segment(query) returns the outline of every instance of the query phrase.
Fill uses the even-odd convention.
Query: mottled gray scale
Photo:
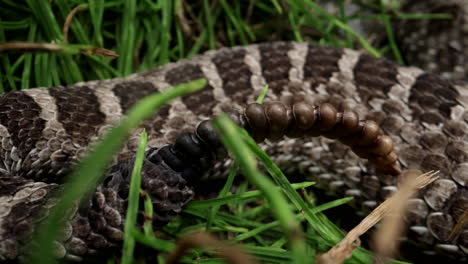
[[[290,60],[288,56],[288,52],[292,47],[291,43],[283,42],[278,42],[273,45],[261,44],[258,45],[258,49],[260,54],[260,63],[262,67],[262,74],[265,80],[269,87],[275,94],[279,94],[283,89],[289,82],[289,72],[292,66]]]
[[[163,133],[161,129],[166,121],[166,117],[169,116],[170,106],[171,105],[164,105],[158,110],[157,114],[157,118],[152,119],[149,123],[147,122],[145,122],[145,126],[150,126],[155,134],[156,135],[162,135]]]
[[[465,189],[459,188],[459,192],[450,200],[449,201],[450,206],[448,206],[448,210],[446,210],[457,222],[462,221],[466,221],[466,219],[463,219],[464,215],[468,209],[468,191]],[[466,227],[465,225],[465,229],[467,229]]]
[[[450,171],[450,163],[449,159],[445,156],[441,154],[427,154],[429,155],[425,155],[420,165],[422,170],[425,171],[435,170],[435,171],[439,170],[442,175],[449,175]],[[420,154],[424,152],[420,152],[416,155],[422,155]]]
[[[429,74],[422,74],[417,79],[410,91],[409,104],[410,107],[413,111],[413,118],[418,119],[424,122],[432,124],[439,124],[450,118],[451,108],[456,105],[456,100],[459,95],[453,86],[447,81],[435,75]]]
[[[424,225],[425,223],[426,217],[429,211],[427,204],[424,200],[417,198],[419,199],[412,199],[408,201],[408,213],[407,218],[412,220],[410,221],[416,225]]]
[[[216,101],[213,95],[213,88],[208,83],[205,87],[198,91],[189,95],[183,96],[182,100],[185,104],[189,110],[198,115],[203,115],[208,116],[212,114],[213,108],[216,104]],[[165,76],[165,81],[172,85],[175,85],[195,80],[201,78],[206,78],[201,69],[199,65],[187,63],[188,64],[182,64],[168,71]]]
[[[137,102],[145,97],[159,92],[158,88],[150,82],[132,81],[115,84],[112,90],[117,97],[119,98],[123,113],[127,113],[130,108]],[[147,131],[152,131],[156,136],[162,135],[161,129],[169,114],[170,105],[165,105],[159,109],[155,117],[147,121],[143,125]]]
[[[359,189],[360,188],[363,192],[364,196],[369,198],[371,199],[376,198],[381,187],[381,183],[379,179],[375,176],[364,176],[361,181]]]
[[[463,250],[465,254],[468,254],[468,230],[463,230],[459,236],[457,242],[460,246],[462,250]]]
[[[439,211],[445,207],[448,200],[456,193],[458,189],[456,184],[451,180],[444,179],[440,179],[435,182],[425,190],[424,199],[432,209]]]
[[[366,114],[365,119],[376,121],[375,122],[381,126],[387,117],[388,115],[381,111],[370,111]]]
[[[454,220],[450,215],[438,212],[434,213],[431,213],[427,218],[427,224],[430,231],[435,237],[442,241],[446,241],[449,236],[454,226]]]
[[[402,101],[398,100],[390,99],[388,100],[382,104],[382,110],[390,114],[401,114],[405,108]]]
[[[231,98],[240,104],[245,104],[247,98],[253,91],[250,79],[252,75],[248,65],[244,61],[246,52],[243,48],[229,52],[227,51],[220,52],[215,55],[212,60],[216,67],[219,75],[223,82],[223,88],[225,95]]]
[[[152,83],[148,82],[128,81],[129,82],[124,82],[116,84],[112,90],[117,97],[119,98],[123,113],[127,113],[130,108],[137,102],[143,98],[152,94],[159,92],[157,88]]]
[[[419,116],[419,117],[416,116],[417,119],[418,117],[420,121],[430,124],[434,124],[436,125],[442,123],[445,119],[442,114],[441,114],[438,112],[422,112]]]
[[[384,132],[394,135],[398,135],[405,124],[405,122],[400,116],[394,115],[395,116],[390,116],[383,120],[383,121],[380,125]]]
[[[444,122],[443,131],[449,135],[449,136],[458,138],[462,138],[466,136],[468,132],[468,126],[466,122],[453,120],[448,120]]]
[[[468,71],[467,56],[468,52],[468,42],[466,26],[468,19],[468,6],[466,0],[413,0],[404,2],[402,9],[404,13],[441,13],[451,15],[451,18],[443,19],[401,19],[396,21],[397,25],[396,35],[399,39],[400,49],[407,62],[433,73],[437,73],[450,79],[466,79],[466,74]]]
[[[358,92],[363,103],[366,103],[374,98],[386,98],[391,88],[399,82],[397,77],[398,75],[397,65],[394,63],[384,59],[378,60],[373,56],[366,54],[362,54],[359,59],[353,71]]]
[[[24,93],[20,92],[11,92],[0,95],[0,124],[7,128],[8,131],[11,136],[12,143],[18,150],[20,155],[24,156],[34,148],[36,143],[42,136],[42,132],[45,127],[46,121],[39,116],[42,110],[40,106],[31,97]]]
[[[445,150],[446,155],[458,163],[467,162],[468,160],[468,143],[465,141],[454,140],[454,141],[449,142]]]
[[[421,145],[426,148],[433,151],[437,150],[441,150],[445,149],[446,145],[447,145],[448,141],[446,136],[440,132],[427,132],[421,136],[420,141]]]
[[[304,80],[311,82],[313,87],[319,84],[324,84],[328,82],[332,74],[339,71],[339,61],[343,55],[343,49],[339,48],[330,48],[320,47],[312,45],[308,45],[308,49],[306,59],[303,68]]]
[[[23,246],[30,241],[34,229],[34,225],[41,219],[48,214],[44,208],[58,186],[55,184],[36,183],[16,176],[11,176],[9,177],[0,177],[1,194],[4,199],[2,202],[0,218],[0,231],[2,231],[0,242],[0,255],[13,253],[13,257],[24,250]],[[34,193],[39,191],[43,191],[43,195],[33,200],[31,199]],[[12,252],[4,252],[6,244],[9,244],[9,248]],[[8,238],[17,238],[10,240]]]
[[[105,121],[105,115],[100,111],[98,100],[93,90],[85,86],[81,87],[54,87],[49,89],[50,95],[55,98],[57,105],[57,119],[63,126],[68,135],[69,135],[80,142],[89,142],[90,138],[96,135],[101,125],[103,125]]]

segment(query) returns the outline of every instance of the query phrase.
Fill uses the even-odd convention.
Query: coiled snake
[[[275,143],[267,143],[264,148],[282,168],[295,168],[311,175],[323,186],[339,195],[354,196],[362,210],[369,211],[396,189],[398,168],[414,168],[422,171],[439,170],[440,179],[421,192],[420,196],[410,201],[409,229],[408,238],[425,250],[434,251],[463,259],[468,255],[468,230],[466,226],[454,237],[448,240],[450,233],[462,214],[468,209],[468,85],[453,83],[414,67],[406,67],[349,49],[323,47],[292,42],[272,42],[262,44],[222,49],[124,78],[80,83],[66,87],[39,88],[0,95],[0,260],[15,259],[20,255],[34,228],[47,214],[46,205],[59,186],[60,178],[112,124],[116,123],[136,101],[149,94],[162,91],[170,86],[203,77],[208,80],[208,85],[200,91],[176,100],[162,109],[144,125],[150,139],[143,172],[142,188],[152,196],[156,212],[155,225],[161,225],[170,220],[193,195],[191,181],[200,171],[209,168],[209,159],[226,155],[206,121],[192,134],[179,134],[183,131],[192,131],[203,120],[221,112],[244,113],[235,115],[239,124],[251,129],[257,140],[281,137],[284,133],[294,137],[298,130],[314,135],[325,134],[317,139],[285,138]],[[65,235],[59,245],[61,257],[78,260],[83,256],[96,254],[120,245],[129,179],[129,169],[140,130],[134,133],[116,160],[118,164],[111,168],[86,208],[78,208],[67,223]],[[243,109],[255,99],[265,84],[270,86],[265,102],[281,101],[264,106],[253,105]],[[210,151],[200,148],[206,142],[212,142]],[[332,138],[352,146],[352,150]],[[369,158],[376,166],[358,156]],[[358,117],[372,121],[358,121]],[[391,136],[393,142],[381,133]]]

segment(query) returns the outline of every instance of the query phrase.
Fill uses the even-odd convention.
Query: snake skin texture
[[[265,101],[279,101],[288,106],[304,100],[311,105],[330,104],[338,109],[353,110],[362,118],[375,121],[385,134],[392,136],[398,164],[402,169],[439,170],[440,179],[421,192],[418,197],[410,200],[407,240],[429,253],[445,254],[461,260],[466,259],[468,252],[468,230],[466,226],[454,236],[448,237],[460,217],[468,208],[468,85],[456,84],[414,67],[406,67],[350,49],[324,47],[292,42],[272,42],[262,44],[220,49],[125,78],[79,83],[67,87],[37,88],[0,95],[0,260],[16,259],[24,253],[22,249],[35,227],[47,214],[48,208],[54,204],[55,194],[60,192],[60,183],[63,176],[110,127],[121,119],[132,105],[146,95],[163,91],[170,86],[203,77],[208,80],[208,85],[198,92],[172,101],[143,125],[149,136],[147,156],[143,170],[142,188],[154,197],[156,214],[162,217],[158,223],[164,223],[177,213],[182,205],[194,196],[190,184],[169,162],[178,160],[168,158],[173,153],[164,146],[175,142],[183,131],[193,132],[199,122],[222,112],[240,112],[249,103],[254,102],[264,85],[269,84],[269,89]],[[319,182],[320,186],[339,196],[354,196],[357,209],[369,212],[398,188],[398,178],[389,174],[379,173],[367,160],[361,159],[347,147],[331,139],[321,137],[282,139],[277,142],[266,142],[263,146],[277,164],[287,173],[300,172]],[[121,242],[131,160],[136,149],[142,128],[134,132],[90,201],[74,208],[61,240],[56,242],[56,256],[72,260],[80,260],[84,256],[100,254],[119,246]],[[215,164],[214,169],[227,166],[228,161]],[[159,157],[151,155],[153,149],[158,149]]]
[[[399,46],[404,56],[411,64],[422,68],[431,73],[437,73],[446,78],[453,80],[466,80],[468,72],[468,1],[464,0],[406,0],[402,6],[402,10],[406,13],[426,13],[424,14],[439,13],[450,14],[453,19],[404,19],[398,20],[396,27],[396,33],[397,37],[400,41]]]

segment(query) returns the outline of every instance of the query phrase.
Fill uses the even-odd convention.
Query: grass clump
[[[251,43],[278,39],[285,40],[308,41],[314,40],[320,43],[335,46],[353,46],[353,38],[359,40],[371,53],[380,56],[378,52],[346,24],[348,17],[330,15],[311,0],[263,1],[194,1],[176,0],[138,1],[134,0],[118,1],[103,1],[61,0],[57,1],[31,0],[20,2],[7,0],[0,2],[0,42],[13,41],[56,44],[72,50],[74,45],[86,45],[87,49],[96,47],[114,51],[120,56],[116,61],[106,57],[93,56],[88,53],[70,55],[54,52],[35,54],[19,52],[2,56],[0,91],[16,90],[39,86],[64,85],[86,80],[105,79],[142,71],[200,53],[205,50],[218,48],[222,46],[245,45]],[[352,38],[343,37],[335,35],[341,30],[345,30],[345,35],[350,34]]]

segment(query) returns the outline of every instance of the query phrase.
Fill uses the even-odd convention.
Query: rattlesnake
[[[306,99],[310,104],[319,105],[327,101],[338,108],[353,109],[362,117],[376,121],[383,131],[394,139],[400,167],[418,169],[422,171],[440,170],[440,179],[423,191],[418,198],[410,200],[409,229],[408,238],[427,252],[438,252],[462,259],[468,255],[468,228],[464,227],[451,241],[447,240],[457,220],[468,208],[468,84],[453,83],[414,67],[407,67],[351,49],[323,47],[293,42],[272,42],[231,48],[224,48],[123,78],[79,83],[67,87],[39,88],[7,93],[0,96],[0,187],[0,260],[15,259],[20,255],[35,226],[46,214],[44,207],[58,187],[61,178],[98,138],[120,119],[138,99],[177,84],[203,77],[208,80],[208,85],[200,91],[176,100],[164,107],[144,126],[149,135],[148,147],[157,148],[173,143],[181,131],[192,131],[199,122],[221,112],[240,112],[246,104],[254,101],[263,87],[268,83],[269,89],[265,101],[279,100],[287,105]],[[320,184],[338,195],[354,196],[361,210],[369,211],[396,189],[397,178],[387,174],[377,173],[373,167],[340,144],[326,138],[302,139],[284,139],[264,146],[275,161],[288,172],[292,168],[315,177]],[[99,187],[92,200],[85,206],[76,209],[66,227],[65,235],[58,245],[59,257],[79,260],[81,256],[92,255],[118,246],[122,239],[123,215],[125,204],[128,171],[141,129],[134,132],[116,159],[117,164],[108,171],[110,176]],[[153,188],[156,193],[166,187],[166,193],[157,199],[156,208],[164,208],[173,213],[158,215],[160,223],[169,220],[192,195],[190,185],[170,167],[157,167],[143,170],[143,188]]]

